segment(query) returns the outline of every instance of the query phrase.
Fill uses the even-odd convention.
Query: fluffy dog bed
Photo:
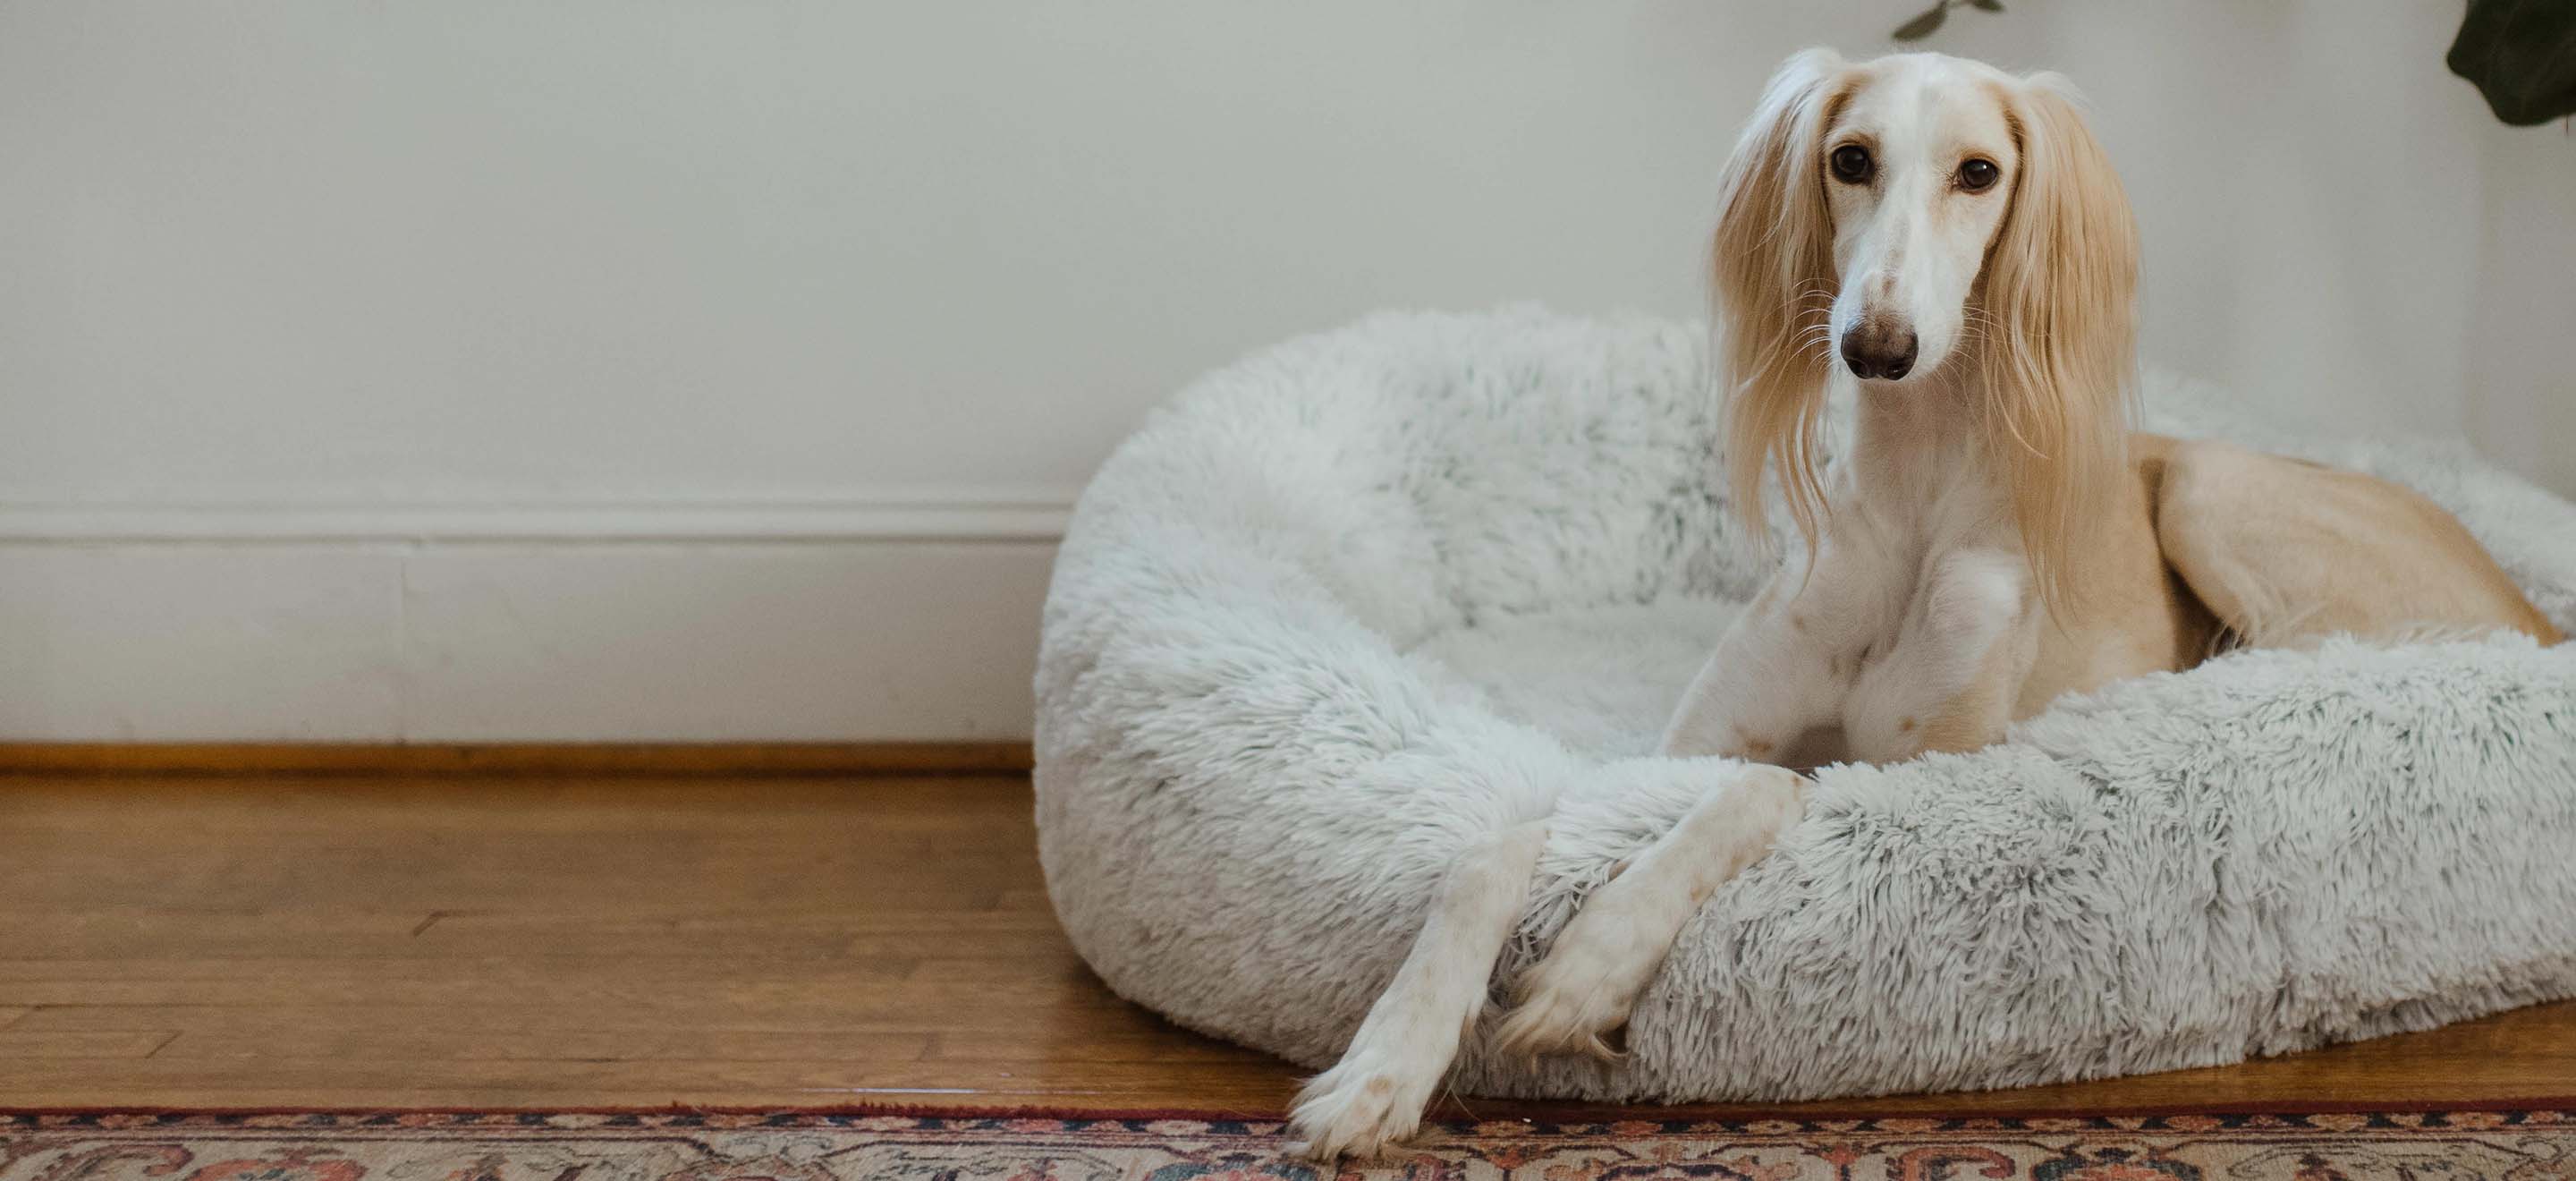
[[[1188,1026],[1320,1067],[1336,1056],[1407,949],[1445,864],[1473,836],[1559,806],[1528,909],[1497,978],[1531,963],[1609,867],[1665,830],[1726,764],[1651,757],[1654,735],[1733,609],[1768,569],[1730,526],[1699,330],[1649,321],[1586,322],[1525,310],[1482,316],[1388,315],[1264,351],[1195,384],[1118,451],[1083,496],[1055,570],[1037,680],[1038,815],[1043,863],[1057,910],[1078,949],[1115,990]],[[1709,900],[1636,1008],[1623,1063],[1503,1061],[1470,1036],[1452,1084],[1465,1093],[1628,1100],[1768,1100],[2026,1084],[2211,1064],[2417,1028],[2576,993],[2576,643],[2548,650],[2519,637],[2383,648],[2333,641],[2314,651],[2245,652],[2064,702],[1987,751],[1821,771],[1807,813],[1771,855]],[[2259,428],[2211,391],[2160,378],[2147,385],[2148,426],[2310,457],[2402,480],[2457,513],[2559,626],[2576,629],[2576,508],[2452,449],[2299,438]]]

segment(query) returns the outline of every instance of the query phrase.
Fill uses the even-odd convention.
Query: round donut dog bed
[[[1731,524],[1700,329],[1646,321],[1595,323],[1518,310],[1482,316],[1390,315],[1264,351],[1195,384],[1116,453],[1083,496],[1055,569],[1037,681],[1037,793],[1042,858],[1057,911],[1078,949],[1115,991],[1191,1027],[1320,1067],[1334,1059],[1409,948],[1434,888],[1461,847],[1522,820],[1550,816],[1547,848],[1498,984],[1533,963],[1587,893],[1670,825],[1731,763],[1650,757],[1660,727],[1731,613],[1771,566]],[[2509,636],[2389,647],[2334,640],[2308,649],[2242,652],[2064,701],[1982,752],[1819,771],[1802,821],[1702,908],[1634,1010],[1624,1059],[1507,1060],[1471,1034],[1451,1082],[1461,1093],[1619,1100],[1772,1100],[2025,1084],[2204,1065],[2428,1026],[2576,993],[2576,649]],[[2457,515],[2561,628],[2576,628],[2576,508],[2451,448],[2303,439],[2259,427],[2213,391],[2151,376],[2145,425],[2361,469],[2411,485]]]

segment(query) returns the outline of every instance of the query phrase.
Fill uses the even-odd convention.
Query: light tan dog
[[[1707,894],[1761,855],[1798,812],[1805,781],[1792,770],[1846,758],[1880,763],[1986,746],[2060,696],[2148,672],[2183,669],[2228,646],[2295,644],[2337,632],[2391,638],[2507,629],[2563,640],[2455,519],[2414,492],[2370,477],[2225,446],[2130,433],[2137,236],[2121,185],[2062,81],[1931,54],[1855,63],[1810,50],[1783,65],[1729,163],[1714,250],[1734,503],[1759,532],[1768,470],[1807,542],[1731,627],[1666,729],[1665,754],[1726,756],[1746,763],[1590,899],[1516,988],[1521,1002],[1495,1033],[1506,1052],[1613,1054],[1608,1041]],[[1524,903],[1544,823],[1501,832],[1461,854],[1412,952],[1337,1066],[1309,1083],[1294,1118],[1314,1154],[1371,1153],[1409,1131],[1483,1005],[1486,978]],[[1817,432],[1829,390],[1848,381],[1857,402],[1854,444],[1830,473],[1819,470]]]

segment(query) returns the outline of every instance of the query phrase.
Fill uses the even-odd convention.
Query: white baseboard
[[[509,542],[576,544],[628,541],[694,541],[717,542],[1053,541],[1061,537],[1077,489],[1039,485],[960,488],[891,488],[809,499],[583,500],[396,502],[47,502],[0,500],[0,544],[194,543]]]
[[[1048,571],[1073,496],[1069,489],[883,491],[821,500],[482,504],[0,504],[0,741],[791,741],[1026,739],[1037,627]]]

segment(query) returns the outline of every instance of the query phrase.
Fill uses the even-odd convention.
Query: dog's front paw
[[[1658,926],[1633,912],[1615,881],[1574,917],[1545,958],[1522,976],[1515,986],[1517,1005],[1496,1030],[1496,1047],[1503,1053],[1528,1059],[1546,1054],[1583,1054],[1611,1062],[1625,1055],[1610,1039],[1628,1023],[1633,1006],[1663,959],[1670,940],[1658,940]]]
[[[1668,916],[1656,913],[1655,883],[1623,875],[1627,860],[1610,877],[1556,937],[1556,945],[1511,987],[1516,1004],[1494,1032],[1494,1047],[1515,1058],[1543,1055],[1587,1055],[1609,1063],[1625,1056],[1625,1049],[1609,1042],[1628,1022],[1628,1016],[1672,945]]]
[[[1391,1144],[1415,1134],[1438,1077],[1436,1072],[1402,1069],[1400,1065],[1375,1055],[1354,1055],[1310,1080],[1300,1092],[1290,1118],[1290,1133],[1297,1141],[1290,1150],[1328,1164],[1345,1154],[1365,1159],[1377,1157]]]
[[[1561,932],[1543,960],[1523,975],[1516,988],[1520,1003],[1496,1031],[1496,1047],[1504,1053],[1527,1057],[1550,1053],[1583,1053],[1610,1060],[1624,1055],[1606,1039],[1627,1024],[1633,1008],[1691,917],[1718,886],[1769,851],[1780,832],[1800,814],[1807,780],[1777,767],[1754,767],[1696,807],[1662,840],[1596,891]]]

